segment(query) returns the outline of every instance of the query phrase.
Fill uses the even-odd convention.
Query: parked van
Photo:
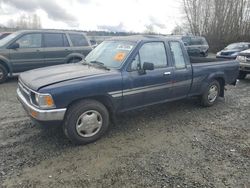
[[[209,47],[208,43],[204,37],[198,36],[175,36],[180,40],[182,40],[187,50],[187,51],[190,56],[201,56],[206,57],[208,54]]]
[[[18,73],[29,70],[37,68],[69,63],[75,63],[81,61],[92,49],[90,42],[84,33],[80,32],[67,31],[49,30],[27,30],[23,31],[19,31],[12,34],[1,40],[0,41],[0,83],[4,82],[9,74],[11,77],[13,73]]]

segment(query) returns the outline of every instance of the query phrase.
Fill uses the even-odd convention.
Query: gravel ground
[[[16,98],[17,79],[10,79],[7,83],[0,85],[0,187],[135,187],[231,187],[250,188],[250,76],[247,80],[241,81],[237,88],[229,86],[225,99],[221,99],[215,106],[208,108],[200,107],[197,99],[191,99],[152,107],[145,109],[124,114],[119,117],[117,125],[113,125],[108,133],[101,139],[95,143],[83,146],[74,146],[64,137],[60,127],[54,127],[44,128],[34,125],[26,115]]]

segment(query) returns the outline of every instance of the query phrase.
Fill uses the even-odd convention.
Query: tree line
[[[187,21],[189,30],[192,34],[196,35],[205,36],[210,44],[211,50],[213,51],[217,51],[223,48],[230,43],[242,41],[250,41],[250,0],[183,0],[183,6]]]

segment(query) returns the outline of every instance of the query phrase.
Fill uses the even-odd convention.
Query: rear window
[[[69,46],[69,44],[65,35],[66,34],[56,33],[48,33],[44,34],[44,46],[47,47],[62,47]]]
[[[83,34],[69,34],[70,39],[74,47],[75,46],[89,46],[89,45],[87,40]]]

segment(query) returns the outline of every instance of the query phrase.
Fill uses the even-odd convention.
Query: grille
[[[250,56],[246,56],[246,63],[250,63]]]
[[[20,81],[18,83],[18,87],[20,91],[27,101],[30,101],[30,95],[31,91]]]

